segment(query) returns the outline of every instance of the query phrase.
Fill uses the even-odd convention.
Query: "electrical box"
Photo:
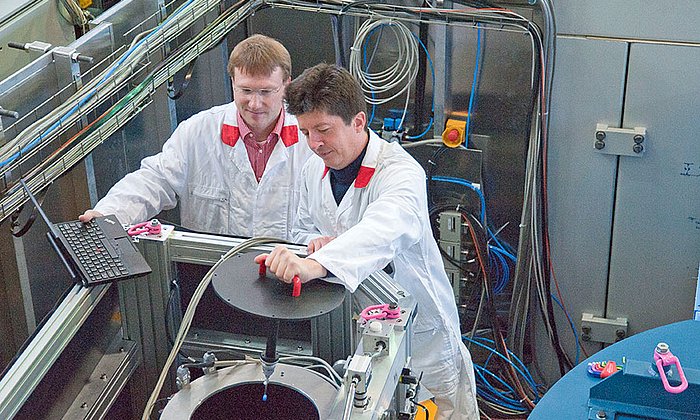
[[[463,247],[462,240],[462,225],[460,212],[446,211],[439,214],[439,229],[440,237],[438,242],[439,246],[447,256],[443,255],[443,259],[446,273],[453,289],[455,300],[459,303],[461,281],[462,277],[460,267],[455,266],[454,260],[461,262],[461,252]]]

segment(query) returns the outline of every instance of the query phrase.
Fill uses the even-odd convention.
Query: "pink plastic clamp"
[[[395,319],[400,317],[400,309],[397,305],[393,304],[382,304],[376,305],[369,306],[362,311],[359,315],[365,320],[382,319]]]
[[[156,219],[152,219],[152,220],[144,222],[139,223],[129,228],[127,232],[128,236],[136,236],[142,234],[156,235],[160,234],[162,230],[162,226],[160,222]]]
[[[675,394],[680,393],[687,389],[688,383],[678,358],[670,352],[668,344],[664,343],[658,343],[654,352],[654,360],[663,384],[666,391]],[[675,365],[678,371],[679,377],[681,381],[681,384],[677,386],[671,386],[668,381],[666,374],[663,368],[665,366],[669,366],[671,365]]]

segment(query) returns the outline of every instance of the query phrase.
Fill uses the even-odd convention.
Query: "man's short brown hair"
[[[228,63],[227,70],[230,76],[234,78],[234,69],[238,69],[243,72],[251,76],[269,76],[278,68],[282,69],[285,82],[291,77],[291,60],[289,52],[279,41],[261,34],[256,34],[245,39],[236,45],[231,53]]]
[[[345,69],[339,66],[322,63],[307,69],[287,86],[285,93],[289,113],[295,116],[317,111],[340,117],[346,124],[350,124],[354,117],[360,112],[367,113],[367,106],[359,82]]]

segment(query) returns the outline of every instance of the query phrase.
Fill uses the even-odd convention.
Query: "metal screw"
[[[619,329],[617,330],[616,331],[616,341],[620,341],[621,340],[626,336],[626,332],[624,330],[620,329]]]
[[[582,334],[581,338],[583,342],[584,341],[590,341],[591,338],[589,334]]]
[[[669,347],[668,344],[661,342],[657,344],[656,348],[656,352],[660,354],[664,354],[668,352],[669,351]]]
[[[591,330],[590,326],[582,326],[582,331],[584,334],[588,334],[592,331]]]
[[[402,290],[398,291],[397,290],[397,294],[400,296],[404,296],[405,295],[404,291],[400,291]]]
[[[635,144],[633,147],[633,151],[636,153],[641,153],[644,149],[644,147],[640,144]]]
[[[245,344],[250,344],[251,342],[251,340],[250,339],[246,339],[244,340]]]
[[[601,410],[599,411],[598,411],[596,415],[596,419],[606,419],[607,417],[607,415],[605,411]]]
[[[100,379],[104,381],[105,380],[107,379],[107,375],[103,373],[103,374],[100,375]]]
[[[643,142],[644,142],[645,139],[643,135],[638,134],[634,136],[633,139],[635,143],[635,144],[639,144]]]
[[[303,347],[301,346],[297,346],[297,351],[302,351],[303,349]]]
[[[596,134],[596,139],[601,141],[605,139],[606,135],[607,134],[603,131],[597,131]]]
[[[88,404],[85,402],[83,402],[80,406],[80,408],[84,408],[83,409],[87,408]]]
[[[602,140],[596,140],[595,144],[594,145],[597,150],[600,150],[604,148],[605,146],[605,142]]]

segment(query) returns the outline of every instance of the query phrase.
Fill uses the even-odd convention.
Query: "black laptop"
[[[96,285],[139,276],[151,273],[151,269],[115,216],[111,215],[95,218],[87,223],[75,221],[52,224],[34,196],[24,182],[20,179],[21,183],[38,212],[49,228],[47,235],[52,245],[57,252],[73,278],[86,286]]]

